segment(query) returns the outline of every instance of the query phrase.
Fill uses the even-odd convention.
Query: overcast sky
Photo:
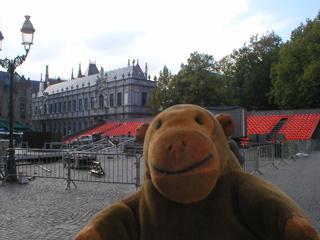
[[[24,15],[30,15],[32,24],[36,30],[34,38],[34,43],[25,62],[16,69],[18,73],[34,80],[40,80],[41,74],[45,75],[45,66],[49,65],[49,77],[59,77],[63,79],[70,79],[72,68],[76,77],[81,62],[83,74],[90,61],[95,61],[99,70],[101,66],[106,71],[128,66],[128,59],[139,59],[140,66],[144,69],[146,62],[151,76],[158,75],[165,64],[175,75],[180,69],[181,63],[186,63],[191,53],[195,51],[212,55],[217,61],[229,54],[235,49],[241,48],[245,42],[249,41],[250,36],[257,34],[261,35],[273,30],[285,41],[289,40],[291,32],[308,18],[313,19],[317,16],[320,6],[320,0],[192,0],[165,0],[159,1],[145,0],[91,1],[73,0],[38,1],[34,0],[16,0],[2,2],[0,9],[0,29],[4,37],[0,54],[1,59],[7,58],[12,59],[25,53],[21,42],[21,34],[20,30],[24,21]],[[0,67],[1,72],[7,70]]]

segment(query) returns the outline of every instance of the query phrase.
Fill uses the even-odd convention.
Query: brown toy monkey
[[[139,190],[130,196],[106,208],[96,215],[78,235],[75,240],[112,239],[147,239],[176,240],[181,239],[240,240],[267,239],[274,240],[279,239],[294,240],[319,239],[318,235],[299,206],[284,193],[272,184],[242,170],[238,162],[228,146],[227,137],[233,130],[235,126],[233,119],[229,116],[224,114],[215,116],[203,108],[193,105],[176,105],[165,110],[156,117],[151,124],[143,124],[137,129],[136,138],[144,142],[145,180]]]

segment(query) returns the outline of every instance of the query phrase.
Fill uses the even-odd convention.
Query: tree
[[[218,73],[225,76],[226,80],[226,86],[229,87],[230,85],[230,83],[234,75],[235,70],[234,68],[234,64],[235,64],[231,54],[222,58],[217,64],[217,69]]]
[[[320,11],[314,20],[307,19],[306,24],[301,23],[301,25],[292,32],[290,40],[285,43],[281,48],[279,55],[280,59],[278,64],[273,67],[271,72],[273,89],[270,95],[276,104],[282,109],[313,108],[319,108],[320,104],[320,24]]]
[[[224,97],[223,105],[230,106],[235,105],[239,105],[237,99],[236,101],[235,94],[236,92],[234,87],[232,87],[234,79],[235,71],[235,62],[231,54],[229,54],[221,59],[217,64],[217,73],[224,77],[226,84],[224,89],[222,89],[222,93]]]
[[[181,64],[181,70],[173,78],[170,89],[172,98],[172,104],[186,103],[199,105],[204,107],[207,106],[221,106],[223,98],[222,90],[225,84],[222,77],[215,73],[216,71],[216,64],[213,56],[206,54],[199,54],[198,52],[190,53],[190,57],[187,61],[187,64]]]
[[[235,90],[235,97],[240,105],[249,109],[256,107],[259,109],[274,109],[275,105],[269,102],[269,95],[272,86],[271,81],[270,73],[272,65],[278,62],[278,55],[282,42],[281,38],[272,31],[271,33],[268,32],[259,39],[257,35],[250,38],[249,44],[245,43],[243,47],[238,50],[234,50],[232,56],[235,62],[234,71],[234,76],[235,80],[232,84]]]
[[[150,100],[149,108],[152,114],[156,115],[163,110],[170,106],[171,100],[169,94],[169,88],[170,83],[172,80],[172,75],[167,66],[163,66],[163,70],[160,71],[158,79],[155,79],[155,86],[153,90],[152,89],[152,94]]]

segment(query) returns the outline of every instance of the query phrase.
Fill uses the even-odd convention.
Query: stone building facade
[[[40,131],[57,131],[61,132],[65,135],[81,130],[102,121],[113,121],[123,119],[149,117],[150,113],[147,106],[154,84],[147,76],[147,65],[144,73],[138,64],[134,65],[134,60],[132,66],[129,61],[128,66],[116,70],[105,72],[102,67],[99,72],[94,62],[90,64],[83,77],[81,75],[81,69],[79,69],[78,78],[50,85],[46,82],[40,82],[39,93],[32,95],[32,127]]]
[[[25,79],[23,75],[22,78],[19,74],[15,73],[13,79],[13,104],[14,102],[13,111],[14,121],[19,122],[25,124],[29,124],[31,119],[31,88],[30,79]],[[10,107],[10,75],[6,72],[0,71],[0,85],[1,83],[0,90],[0,121],[10,121],[9,113]]]

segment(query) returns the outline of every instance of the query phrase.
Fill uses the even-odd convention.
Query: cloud
[[[128,31],[114,31],[105,33],[88,39],[84,41],[86,47],[91,49],[91,50],[110,55],[110,56],[119,55],[129,54],[131,47],[135,45],[138,41],[138,39],[143,37],[146,33],[146,31],[136,30]]]
[[[33,53],[29,55],[30,59],[36,62],[44,62],[57,60],[61,56],[61,52],[63,51],[66,46],[64,45],[66,44],[61,41],[49,43],[41,42],[36,43],[31,47],[30,52]]]
[[[30,0],[22,9],[15,6],[23,4],[22,0],[8,1],[4,6],[0,18],[0,29],[4,35],[3,50],[0,54],[9,58],[23,54],[20,29],[24,20],[24,14],[32,15],[31,21],[36,29],[34,43],[26,61],[18,71],[36,80],[45,69],[45,65],[50,65],[51,77],[58,76],[65,78],[70,78],[72,67],[77,73],[80,61],[84,72],[89,60],[96,60],[97,66],[108,70],[126,66],[128,59],[139,59],[142,68],[147,61],[151,76],[158,74],[165,64],[175,75],[180,69],[181,63],[185,63],[193,51],[212,55],[217,61],[234,50],[242,47],[244,43],[249,41],[250,36],[273,30],[285,40],[289,37],[291,31],[304,21],[306,17],[315,18],[308,13],[318,11],[318,0],[294,1],[285,1],[281,2],[274,0],[265,1],[261,0],[199,0],[195,1],[175,0],[166,0],[155,2],[148,0],[99,1],[93,0],[85,4],[75,0],[58,0],[43,4],[36,0]],[[15,8],[14,14],[8,9]]]

